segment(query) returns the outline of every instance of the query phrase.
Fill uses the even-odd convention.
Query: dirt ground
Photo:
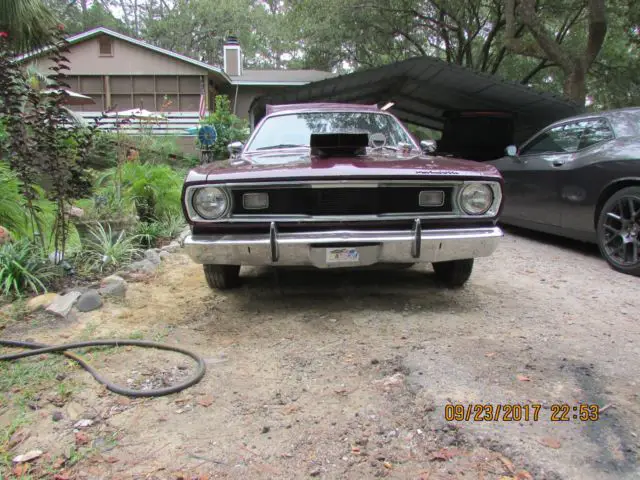
[[[54,344],[89,338],[144,338],[187,347],[207,358],[207,374],[202,382],[179,394],[153,399],[130,400],[105,391],[83,370],[60,363],[73,387],[61,400],[53,389],[43,391],[26,410],[23,437],[11,450],[12,456],[37,448],[46,453],[31,466],[34,478],[125,479],[227,478],[424,479],[640,479],[640,404],[637,374],[640,370],[640,279],[612,272],[592,247],[510,230],[493,257],[478,260],[470,282],[462,291],[448,291],[435,284],[429,266],[406,270],[354,272],[243,270],[245,285],[235,292],[211,293],[200,268],[180,253],[167,258],[155,279],[130,284],[126,300],[62,323],[42,320],[8,326],[1,336]],[[126,385],[160,385],[188,375],[193,367],[188,359],[163,352],[122,348],[115,351],[93,351],[88,357],[103,373]],[[542,405],[537,421],[445,421],[446,404],[509,404]],[[551,422],[554,405],[598,404],[602,410],[599,421]],[[17,408],[9,391],[0,407],[0,430],[10,424]],[[74,423],[92,419],[93,425],[74,431]]]

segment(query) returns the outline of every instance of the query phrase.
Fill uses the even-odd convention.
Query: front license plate
[[[360,258],[357,248],[348,247],[350,248],[326,248],[326,259],[327,263],[358,263]]]

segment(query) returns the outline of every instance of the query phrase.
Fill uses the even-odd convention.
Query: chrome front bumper
[[[186,236],[181,244],[192,260],[200,264],[219,264],[265,266],[312,266],[323,268],[366,266],[378,263],[417,263],[436,262],[490,256],[494,252],[503,233],[499,227],[421,230],[419,221],[415,221],[413,229],[402,231],[342,231],[278,233],[275,223],[271,223],[270,234],[199,234]],[[340,247],[350,249],[351,255],[338,261],[330,260],[329,251]]]

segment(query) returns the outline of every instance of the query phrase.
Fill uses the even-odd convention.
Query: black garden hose
[[[179,392],[197,383],[204,377],[206,370],[205,361],[198,355],[185,349],[148,341],[128,340],[120,339],[77,342],[54,346],[29,342],[0,339],[0,346],[31,349],[28,351],[0,356],[0,361],[11,361],[31,356],[35,356],[47,353],[58,353],[72,359],[78,363],[86,370],[101,384],[114,393],[130,397],[157,397]],[[102,376],[86,361],[81,357],[67,350],[97,346],[109,346],[113,347],[132,346],[157,349],[176,352],[192,358],[197,364],[196,372],[192,377],[181,383],[170,387],[148,390],[136,390],[122,387],[111,382]]]

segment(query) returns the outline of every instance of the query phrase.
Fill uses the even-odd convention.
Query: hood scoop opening
[[[366,148],[369,144],[369,135],[366,133],[332,133],[326,134],[311,134],[310,139],[310,147],[312,156],[327,158],[330,157],[345,156],[352,157],[366,154]]]

